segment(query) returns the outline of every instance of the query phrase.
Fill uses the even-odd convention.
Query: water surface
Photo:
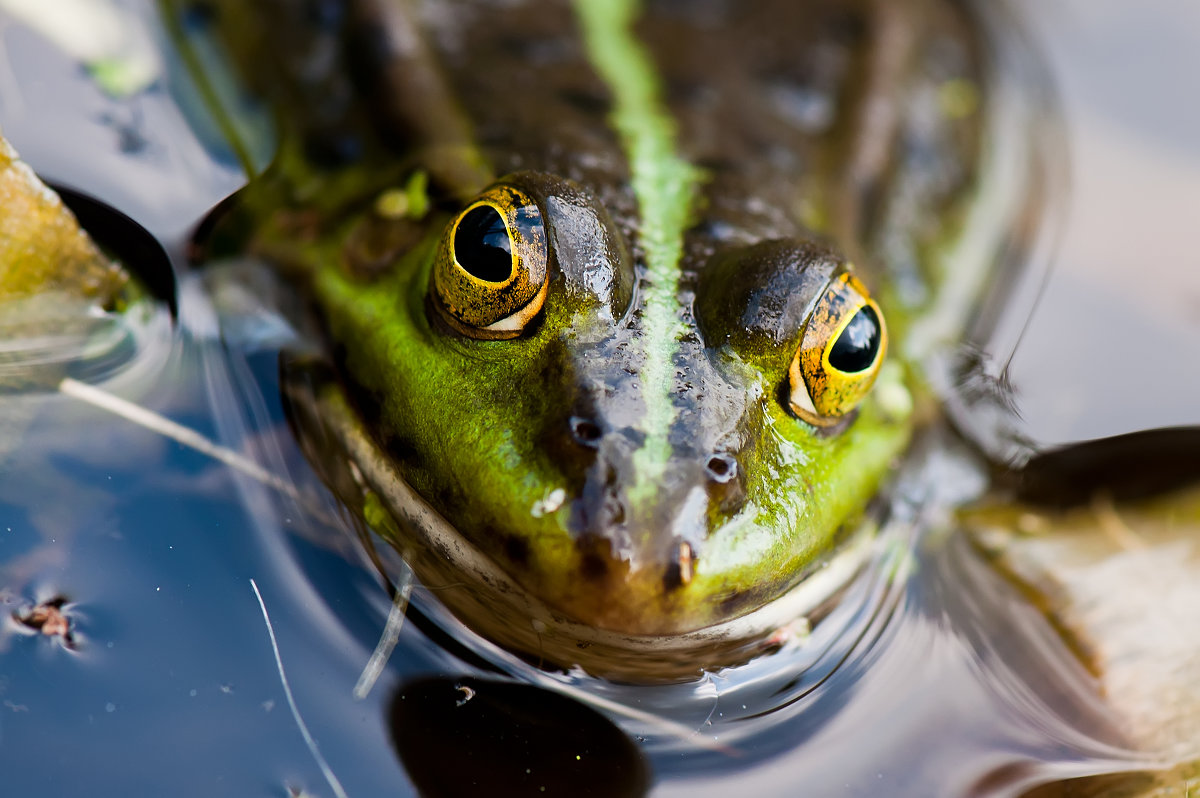
[[[174,71],[148,92],[122,100],[106,96],[64,55],[20,25],[3,23],[5,90],[0,97],[0,125],[44,177],[95,195],[134,218],[163,243],[181,280],[178,320],[163,311],[131,331],[125,362],[81,375],[254,461],[291,485],[291,496],[146,428],[66,396],[50,396],[0,479],[0,602],[18,613],[37,601],[64,595],[77,635],[73,649],[7,619],[0,640],[0,770],[11,795],[336,795],[288,706],[253,580],[261,594],[297,707],[330,769],[347,795],[414,794],[416,789],[502,794],[615,792],[705,795],[1014,795],[1046,782],[1136,766],[1116,720],[1097,698],[1095,682],[1037,611],[954,531],[953,519],[933,509],[981,488],[967,455],[949,436],[930,439],[906,466],[872,565],[802,643],[688,686],[630,687],[540,670],[489,646],[443,615],[432,591],[421,588],[385,672],[364,700],[351,694],[388,617],[389,599],[348,521],[314,475],[290,433],[280,399],[278,345],[297,346],[267,315],[248,327],[221,320],[211,287],[187,272],[179,255],[183,235],[241,179],[233,160],[197,130]],[[1030,274],[989,337],[993,364],[1011,360],[1022,434],[1043,445],[1161,425],[1196,422],[1197,376],[1188,359],[1200,346],[1200,278],[1189,223],[1200,186],[1199,111],[1171,89],[1196,69],[1200,20],[1188,4],[1161,1],[1137,6],[1064,0],[1053,6],[1018,2],[1055,81],[1066,125],[1067,179],[1032,254]]]

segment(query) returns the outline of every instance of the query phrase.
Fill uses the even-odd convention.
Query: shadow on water
[[[178,315],[178,292],[175,271],[163,246],[154,236],[131,218],[97,199],[79,191],[63,186],[55,186],[55,190],[79,222],[105,251],[112,253],[123,263],[130,265],[140,283],[153,298],[167,306],[173,318]]]
[[[225,163],[202,191],[191,180],[206,157],[164,91],[138,99],[147,123],[145,148],[85,169],[90,194],[122,198],[123,215],[75,194],[75,209],[92,229],[124,232],[105,243],[147,269],[155,293],[171,305],[129,335],[151,341],[91,374],[106,390],[190,428],[281,478],[283,492],[161,434],[65,396],[48,395],[24,436],[19,456],[0,470],[0,606],[7,610],[0,635],[0,762],[6,795],[335,795],[289,712],[283,676],[317,745],[348,795],[550,794],[767,795],[1053,795],[1063,780],[1097,777],[1155,764],[1132,750],[1098,695],[1097,684],[1038,610],[957,533],[953,518],[926,515],[921,508],[939,505],[928,487],[978,479],[943,439],[913,460],[870,564],[831,611],[775,653],[688,684],[631,686],[536,668],[472,635],[439,607],[434,590],[418,589],[386,671],[365,699],[351,694],[392,607],[377,567],[292,437],[281,398],[278,344],[289,339],[287,325],[262,315],[250,333],[233,335],[211,287],[169,269],[162,246],[142,232],[137,219],[176,251],[177,235],[236,183]],[[128,112],[121,102],[97,96],[56,56],[34,41],[9,42],[11,54],[47,69],[89,113],[77,149],[61,157],[34,142],[40,123],[4,105],[6,128],[40,169],[62,176],[90,154],[110,158],[111,132],[95,109]],[[17,621],[40,603],[57,601],[71,626],[72,646]],[[260,584],[286,673],[279,673],[250,582]],[[139,200],[124,169],[135,158],[158,175]],[[1100,466],[1085,450],[1078,461],[1056,465],[1049,454],[1032,462],[1061,473]],[[1169,449],[1184,458],[1194,438],[1165,433]],[[1071,314],[1071,302],[1046,299],[1047,312]],[[73,106],[48,117],[57,128]],[[1095,781],[1096,795],[1118,783]]]
[[[388,723],[395,747],[417,789],[427,795],[480,795],[510,796],[535,794],[626,797],[643,795],[649,787],[649,771],[636,745],[604,716],[574,700],[536,687],[493,680],[430,678],[402,684],[392,698]]]

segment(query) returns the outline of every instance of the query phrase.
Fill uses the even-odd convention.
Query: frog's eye
[[[820,298],[807,322],[801,341],[789,368],[790,407],[797,416],[813,425],[828,426],[836,423],[855,408],[873,384],[886,351],[887,335],[881,312],[862,284],[850,274],[843,273],[832,281]]]
[[[546,298],[548,283],[548,249],[545,229],[540,211],[531,197],[512,186],[498,185],[487,190],[449,223],[440,241],[432,279],[434,304],[453,328],[464,335],[482,339],[515,338],[540,311]]]

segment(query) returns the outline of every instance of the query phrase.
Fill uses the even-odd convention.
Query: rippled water
[[[0,633],[0,763],[4,795],[236,795],[337,794],[293,715],[275,658],[273,639],[298,711],[328,769],[348,795],[507,793],[714,795],[1012,795],[1060,779],[1124,770],[1138,765],[1087,673],[1037,610],[983,562],[940,507],[980,490],[979,476],[949,436],[934,435],[909,459],[869,566],[809,635],[751,663],[684,685],[630,686],[539,670],[475,637],[440,610],[435,594],[419,587],[387,669],[365,699],[352,693],[385,625],[391,602],[349,522],[313,473],[289,430],[280,399],[278,345],[294,341],[266,315],[226,317],[232,301],[179,266],[180,236],[238,181],[230,161],[197,137],[172,94],[159,90],[126,101],[106,98],[46,43],[11,25],[3,30],[8,67],[0,121],[16,146],[47,178],[93,193],[133,217],[165,244],[181,276],[177,321],[164,307],[109,331],[124,341],[119,357],[88,363],[75,375],[199,433],[283,478],[285,492],[158,433],[68,395],[39,397],[38,416],[0,476],[0,601],[12,612],[60,594],[76,627],[75,646],[31,633],[9,617]],[[1188,250],[1156,230],[1153,262],[1173,269],[1124,291],[1126,271],[1086,269],[1112,251],[1094,241],[1105,234],[1120,242],[1146,215],[1096,199],[1122,195],[1123,169],[1111,166],[1107,188],[1093,185],[1095,151],[1140,167],[1171,157],[1152,194],[1188,193],[1195,137],[1165,145],[1163,125],[1139,125],[1158,105],[1132,112],[1072,70],[1094,73],[1108,37],[1129,29],[1116,4],[1044,7],[1028,3],[1035,40],[1053,42],[1051,64],[1064,90],[1075,190],[1044,294],[1024,335],[1056,346],[1022,346],[1014,362],[1025,431],[1043,444],[1154,424],[1195,422],[1195,404],[1135,391],[1133,414],[1106,364],[1122,356],[1137,368],[1138,350],[1120,350],[1129,333],[1183,358],[1200,336],[1186,300],[1195,278],[1175,276]],[[1004,358],[1028,319],[1030,302],[1020,297],[994,330],[993,354]],[[1162,35],[1179,13],[1200,36],[1194,12],[1164,3],[1146,38]],[[1115,305],[1127,321],[1123,340],[1105,339]],[[1144,71],[1192,66],[1159,53]],[[1164,299],[1145,282],[1186,286]],[[400,565],[384,553],[388,575],[400,579]],[[1185,397],[1195,376],[1176,377]],[[1194,39],[1175,32],[1180,54]],[[1036,268],[1026,294],[1043,282]]]
[[[910,555],[916,527],[935,534],[947,520],[924,515],[930,482],[950,483],[962,467],[937,446],[911,473],[911,503],[901,502],[879,542],[877,561],[803,643],[694,684],[648,687],[613,685],[579,675],[550,675],[495,650],[443,616],[423,591],[381,681],[364,701],[351,694],[383,626],[390,604],[347,531],[212,459],[98,410],[58,397],[28,434],[19,468],[7,472],[0,491],[6,517],[4,583],[20,587],[4,597],[14,607],[59,593],[68,597],[78,633],[75,650],[10,628],[4,639],[0,757],[15,794],[280,794],[285,784],[331,795],[288,709],[251,578],[262,592],[297,705],[330,766],[350,796],[394,792],[409,779],[396,756],[418,777],[466,787],[482,778],[490,795],[545,785],[574,795],[581,782],[604,784],[595,794],[612,794],[610,778],[644,772],[660,793],[726,794],[734,788],[789,795],[801,779],[808,794],[1004,794],[1044,780],[1122,766],[1126,755],[1090,691],[1090,679],[1034,610],[982,564],[963,539],[929,540]],[[156,373],[145,385],[113,385],[113,390],[268,464],[307,493],[321,491],[290,438],[279,406],[274,352],[240,355],[185,330],[167,351],[144,352]],[[185,291],[181,317],[204,316],[204,296]],[[600,705],[598,714],[546,690]],[[328,498],[319,507],[336,517]]]

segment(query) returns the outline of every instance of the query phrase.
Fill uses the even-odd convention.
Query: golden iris
[[[433,272],[434,303],[446,321],[457,331],[474,338],[499,339],[516,337],[541,310],[548,289],[548,244],[541,213],[531,196],[511,186],[497,185],[488,189],[448,224],[440,241]]]
[[[881,311],[859,280],[849,273],[842,273],[831,282],[818,301],[806,324],[802,339],[789,368],[790,408],[802,420],[819,426],[831,426],[855,409],[874,383],[887,348],[887,334]]]

